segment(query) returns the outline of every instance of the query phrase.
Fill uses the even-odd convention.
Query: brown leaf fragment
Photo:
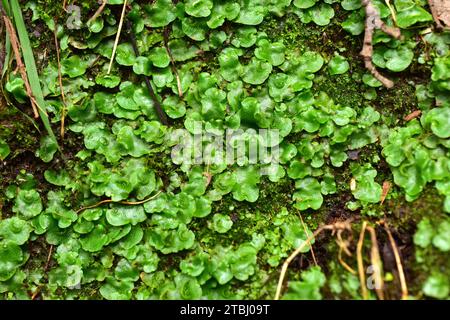
[[[381,204],[383,204],[386,198],[387,194],[388,194],[391,187],[391,183],[388,181],[384,181],[382,187],[382,193],[380,198]]]
[[[406,121],[410,121],[420,116],[422,112],[421,110],[416,110],[412,112],[404,117],[405,122]]]

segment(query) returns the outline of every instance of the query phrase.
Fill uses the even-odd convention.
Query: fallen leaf
[[[422,112],[421,110],[416,110],[412,112],[406,116],[404,118],[405,121],[410,121],[420,116]]]

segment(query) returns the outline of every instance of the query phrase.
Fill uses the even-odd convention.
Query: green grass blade
[[[53,141],[59,146],[53,132],[47,115],[44,110],[46,105],[41,87],[33,52],[23,18],[18,0],[10,0],[10,8],[13,15],[21,46],[27,73],[32,92],[38,104],[38,111],[45,128]]]
[[[7,32],[5,29],[5,52],[6,52],[4,64],[1,77],[3,79],[9,66],[9,62],[11,57],[11,45],[9,37],[7,36]],[[2,4],[3,8],[8,15],[10,15],[10,9],[8,1],[4,0],[2,0]]]
[[[9,16],[11,12],[10,13],[10,8],[9,1],[5,0],[2,0],[2,4],[4,9]]]
[[[11,57],[11,45],[10,40],[6,33],[8,32],[5,29],[5,39],[6,37],[5,44],[5,50],[6,54],[1,77],[3,79],[9,66],[9,62]]]

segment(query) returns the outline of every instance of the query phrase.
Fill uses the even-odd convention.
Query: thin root
[[[114,201],[111,199],[106,199],[99,202],[95,204],[78,209],[75,213],[78,214],[86,210],[95,208],[107,203],[113,203],[125,205],[139,205],[147,202],[156,198],[162,191],[160,190],[154,195],[146,199],[139,201],[134,202],[126,201]]]
[[[280,298],[284,280],[289,265],[292,261],[307,245],[311,245],[311,241],[324,230],[328,230],[335,231],[341,229],[349,229],[350,220],[341,222],[337,222],[333,224],[325,225],[319,228],[300,245],[286,260],[283,264],[279,279],[275,296],[274,300],[279,300]]]
[[[345,240],[342,239],[342,232],[345,230],[338,230],[337,232],[336,239],[337,237],[336,242],[339,247],[338,256],[338,260],[341,265],[348,271],[352,274],[356,276],[356,271],[352,268],[343,260],[342,255],[342,251],[343,253],[344,251],[347,256],[352,256],[352,254],[349,250],[348,248],[349,244],[350,243],[352,238],[351,233],[349,238]]]

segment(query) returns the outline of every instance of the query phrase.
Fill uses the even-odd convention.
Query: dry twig
[[[47,272],[48,269],[50,264],[52,254],[54,246],[52,245],[50,245],[50,247],[46,262],[45,266],[44,267],[44,273]]]
[[[365,10],[366,17],[365,26],[364,42],[362,50],[360,54],[364,60],[366,69],[368,69],[375,78],[381,82],[384,86],[388,88],[392,88],[394,84],[391,80],[385,77],[379,73],[375,67],[372,62],[373,48],[373,34],[376,29],[380,29],[387,34],[397,39],[401,37],[400,29],[394,27],[388,26],[381,20],[380,15],[376,7],[373,5],[372,0],[361,0],[363,6]]]
[[[17,67],[20,73],[21,77],[24,82],[26,92],[30,99],[35,119],[39,117],[38,108],[39,108],[38,104],[33,95],[32,91],[26,72],[25,66],[22,60],[19,48],[20,44],[18,40],[17,35],[11,21],[3,11],[2,14],[6,29],[10,39],[11,44],[14,54],[16,61]]]
[[[428,0],[429,6],[434,20],[436,24],[439,29],[449,28],[450,26],[450,5],[448,1],[449,0]]]

